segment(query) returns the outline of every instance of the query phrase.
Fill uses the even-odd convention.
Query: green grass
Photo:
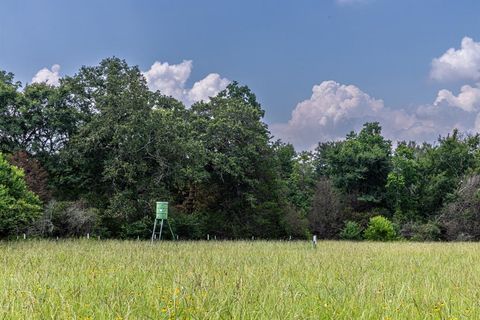
[[[0,319],[480,319],[480,245],[475,243],[380,243],[320,242],[316,250],[307,242],[197,242],[162,243],[107,241],[84,240],[59,242],[39,241],[0,242]]]

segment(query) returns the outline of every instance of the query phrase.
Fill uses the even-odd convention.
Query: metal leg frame
[[[157,219],[155,219],[152,234],[151,240],[152,244],[153,242],[156,238],[155,233],[157,225]],[[161,219],[160,223],[159,240],[161,240],[163,228],[164,220],[165,219]],[[175,240],[175,237],[172,229],[170,224],[167,219],[166,222],[167,223],[172,236],[172,240]]]

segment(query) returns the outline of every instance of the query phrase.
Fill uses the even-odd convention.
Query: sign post
[[[158,239],[161,240],[161,239],[163,228],[164,220],[168,225],[172,236],[172,240],[176,240],[175,239],[170,223],[168,221],[168,202],[156,202],[156,212],[154,224],[151,241],[153,242],[156,238],[157,233],[158,235]],[[157,222],[159,222],[160,228],[158,233],[156,232],[157,226]]]

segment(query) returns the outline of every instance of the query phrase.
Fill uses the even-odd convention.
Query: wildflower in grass
[[[433,306],[435,307],[433,308],[434,312],[441,312],[441,310],[445,307],[445,303],[443,302],[439,302]]]

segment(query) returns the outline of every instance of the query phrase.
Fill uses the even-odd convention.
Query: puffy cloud
[[[334,81],[324,81],[319,85],[315,85],[312,90],[312,96],[308,99],[299,103],[293,111],[291,119],[286,123],[276,123],[271,126],[272,133],[277,137],[294,144],[298,149],[313,149],[319,141],[338,140],[344,138],[346,134],[352,130],[358,131],[365,122],[379,121],[383,128],[383,134],[392,141],[405,140],[427,141],[434,142],[439,135],[445,135],[455,128],[470,133],[476,126],[475,117],[469,116],[469,112],[452,105],[443,103],[437,98],[438,102],[417,107],[412,110],[387,108],[383,101],[372,97],[354,85],[348,85],[340,84]],[[478,126],[480,129],[480,117],[478,117]]]
[[[455,122],[455,127],[462,131],[473,132],[480,132],[480,84],[478,84],[474,87],[467,85],[462,86],[457,96],[454,95],[451,91],[444,89],[439,91],[436,99],[432,108],[442,109],[443,118],[448,118],[450,122]]]
[[[432,60],[430,75],[432,79],[440,81],[457,80],[461,79],[476,80],[480,80],[480,43],[473,40],[472,38],[464,37],[461,42],[461,48],[457,50],[453,48],[448,49],[443,55]]]
[[[230,81],[216,73],[209,74],[203,79],[194,83],[193,88],[186,88],[185,85],[190,76],[193,66],[192,60],[185,60],[179,64],[170,64],[166,62],[162,63],[157,61],[152,65],[148,71],[143,72],[150,90],[158,90],[163,94],[173,97],[183,102],[188,106],[200,100],[208,101],[209,97],[214,96],[226,87]]]
[[[451,91],[444,89],[439,91],[436,99],[434,103],[436,105],[440,105],[444,103],[448,104],[449,106],[456,107],[460,108],[468,112],[472,112],[480,110],[480,88],[477,84],[477,87],[473,87],[469,85],[465,85],[460,88],[460,93],[456,97]]]
[[[354,85],[346,85],[340,84],[334,81],[325,81],[320,84],[313,87],[311,97],[297,104],[288,123],[278,124],[273,124],[271,127],[273,133],[283,139],[292,143],[301,148],[310,148],[317,142],[321,140],[339,139],[343,137],[351,130],[360,126],[370,118],[372,119],[384,109],[384,104],[382,100],[378,100],[369,96]]]
[[[226,88],[230,81],[225,78],[221,78],[219,74],[215,73],[211,73],[201,80],[194,83],[193,87],[188,91],[188,99],[191,103],[202,100],[207,101],[210,97],[214,96],[219,92]]]
[[[59,73],[60,69],[60,65],[56,64],[55,64],[50,68],[52,69],[44,68],[38,71],[32,79],[32,83],[46,83],[50,85],[58,86],[60,77]]]
[[[172,96],[177,99],[182,100],[185,93],[184,85],[190,76],[192,68],[192,60],[185,60],[179,64],[170,65],[167,62],[163,63],[156,61],[149,70],[143,73],[151,90],[160,90],[164,95]]]

